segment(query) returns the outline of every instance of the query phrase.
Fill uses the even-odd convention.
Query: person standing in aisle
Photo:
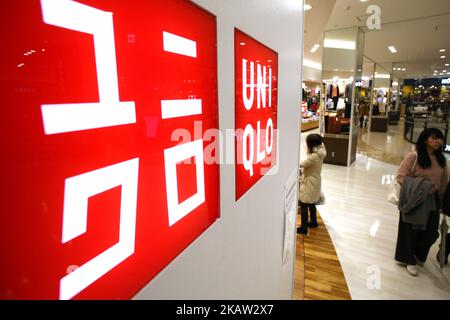
[[[364,125],[364,128],[367,124],[366,120],[365,122],[366,116],[367,118],[369,116],[369,112],[367,104],[365,102],[361,102],[359,110],[360,124],[360,128],[363,128]]]
[[[300,180],[299,197],[301,216],[301,226],[297,229],[297,233],[304,234],[308,234],[308,226],[315,228],[318,226],[316,215],[316,208],[315,204],[320,199],[321,187],[321,173],[323,161],[326,156],[326,149],[323,143],[322,137],[318,134],[309,134],[306,140],[308,150],[307,153],[307,158],[301,162],[300,166],[302,170],[302,174]],[[312,221],[308,224],[308,210]]]
[[[416,144],[416,152],[411,152],[406,155],[401,164],[397,176],[397,181],[401,186],[399,208],[400,214],[395,260],[406,265],[407,272],[413,276],[418,276],[417,265],[423,266],[426,260],[431,247],[439,237],[438,229],[439,225],[439,210],[442,206],[442,202],[448,179],[446,160],[443,154],[443,145],[444,137],[442,132],[435,128],[426,128],[421,133]],[[404,196],[407,190],[415,190],[410,198]],[[426,199],[419,203],[419,198]],[[423,186],[421,190],[417,185]]]

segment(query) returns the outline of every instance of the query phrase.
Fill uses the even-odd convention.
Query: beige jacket
[[[302,203],[306,203],[311,204],[315,203],[319,200],[320,196],[321,188],[321,177],[322,163],[326,156],[326,149],[323,144],[313,149],[313,153],[307,155],[307,158],[301,162],[302,174],[300,182],[299,194],[299,198]]]

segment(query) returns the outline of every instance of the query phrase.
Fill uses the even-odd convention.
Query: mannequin
[[[352,102],[351,100],[352,98],[353,84],[350,82],[346,84],[345,89],[345,118],[350,118],[351,116],[351,106]]]
[[[353,84],[350,82],[346,84],[345,89],[345,102],[351,102],[352,96]]]
[[[329,90],[330,88],[330,96],[333,101],[333,110],[337,110],[337,106],[338,104],[340,92],[339,90],[339,86],[336,80],[334,80],[334,82],[330,85]]]

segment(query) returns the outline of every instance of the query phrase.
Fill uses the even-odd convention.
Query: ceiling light
[[[316,46],[315,44],[311,50],[311,53],[315,53],[320,47],[319,43],[318,45],[317,43]]]
[[[308,4],[305,4],[304,9],[306,11],[313,9],[312,8],[312,6]]]
[[[443,73],[440,73],[440,75],[443,75]]]
[[[447,71],[448,70],[443,70],[443,73],[446,73]]]
[[[446,49],[440,49],[440,52],[446,52]]]
[[[355,50],[356,48],[356,43],[353,41],[349,41],[333,39],[325,39],[324,42],[324,47],[327,48],[345,49],[350,50]]]
[[[446,64],[444,65],[446,66],[450,66],[448,63]]]
[[[393,53],[397,53],[397,51],[395,47],[393,46],[389,46],[388,49]]]
[[[319,63],[314,62],[306,59],[303,60],[303,65],[307,67],[308,67],[318,70],[322,70],[322,65]]]
[[[439,58],[444,59],[446,58],[446,56],[442,56]]]
[[[406,68],[403,68],[402,71],[406,71]]]

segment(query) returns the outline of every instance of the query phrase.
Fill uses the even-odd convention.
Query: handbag
[[[401,186],[397,181],[396,178],[393,184],[392,182],[389,186],[388,191],[388,202],[393,203],[391,204],[398,205],[399,203],[399,201]],[[416,158],[413,167],[412,172],[414,176],[414,173],[416,168],[418,156],[416,152]]]
[[[325,197],[322,191],[320,193],[320,197],[318,201],[314,204],[317,205],[324,205],[325,203]]]

